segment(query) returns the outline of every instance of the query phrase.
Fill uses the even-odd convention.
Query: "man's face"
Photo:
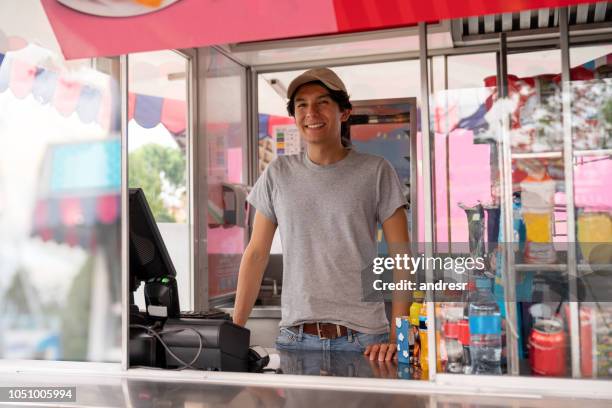
[[[350,114],[350,110],[341,111],[338,105],[331,97],[328,90],[322,86],[317,84],[306,84],[299,88],[294,98],[295,112],[295,121],[301,135],[307,143],[320,144],[326,144],[333,143],[340,140],[341,122],[346,121]]]

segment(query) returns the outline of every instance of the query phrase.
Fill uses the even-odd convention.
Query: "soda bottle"
[[[425,295],[423,291],[418,290],[414,292],[414,300],[411,305],[409,314],[410,316],[410,324],[418,328],[419,322],[419,316],[421,308],[423,304],[423,300]]]
[[[420,310],[419,319],[419,336],[420,342],[419,363],[422,370],[428,370],[428,343],[427,320],[427,303],[423,303],[423,304]]]
[[[468,316],[469,320],[470,342],[471,373],[475,374],[501,374],[501,353],[502,349],[501,316],[499,307],[493,296],[491,289],[491,280],[485,277],[478,277],[476,280],[476,291],[474,295],[470,300]]]

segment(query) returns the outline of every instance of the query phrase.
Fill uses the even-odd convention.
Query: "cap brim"
[[[288,89],[287,94],[287,98],[290,99],[293,97],[298,88],[307,83],[320,81],[327,87],[332,90],[339,91],[343,90],[343,89],[317,76],[313,75],[306,74],[302,74],[297,78],[292,81]]]

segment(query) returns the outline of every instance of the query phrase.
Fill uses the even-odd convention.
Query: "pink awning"
[[[181,0],[168,7],[152,13],[134,17],[100,17],[82,13],[64,6],[56,0],[41,0],[65,57],[70,59],[117,55],[143,51],[197,47],[211,45],[289,38],[373,30],[414,25],[423,21],[432,22],[447,19],[518,11],[532,9],[560,7],[582,3],[595,3],[593,0],[503,0],[469,1],[439,0],[426,2],[419,0],[311,0],[307,1],[285,0]]]

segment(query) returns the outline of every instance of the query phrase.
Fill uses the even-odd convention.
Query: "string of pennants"
[[[10,89],[15,96],[20,99],[26,98],[30,94],[42,104],[52,104],[61,115],[68,117],[75,113],[83,123],[98,123],[105,129],[116,131],[120,129],[120,119],[118,107],[120,103],[118,84],[110,76],[107,85],[102,87],[82,83],[66,75],[59,74],[50,70],[41,68],[7,54],[0,54],[0,94]],[[184,134],[186,127],[186,101],[134,93],[128,93],[128,120],[134,119],[142,128],[152,128],[161,123],[174,135]]]
[[[484,79],[484,88],[477,92],[473,89],[459,90],[442,91],[433,96],[432,112],[434,129],[436,133],[447,133],[457,128],[471,130],[478,133],[488,128],[485,116],[492,106],[496,96],[497,76],[490,76]],[[543,80],[559,86],[561,79],[561,74],[546,74],[533,77],[520,78],[508,73],[508,91],[510,95],[519,94],[523,100],[527,98],[535,91],[537,81]],[[608,54],[579,65],[570,69],[570,75],[571,81],[587,81],[596,79],[595,71],[601,67],[612,65],[612,54]],[[515,111],[512,123],[519,127]],[[490,92],[485,92],[487,88]]]

